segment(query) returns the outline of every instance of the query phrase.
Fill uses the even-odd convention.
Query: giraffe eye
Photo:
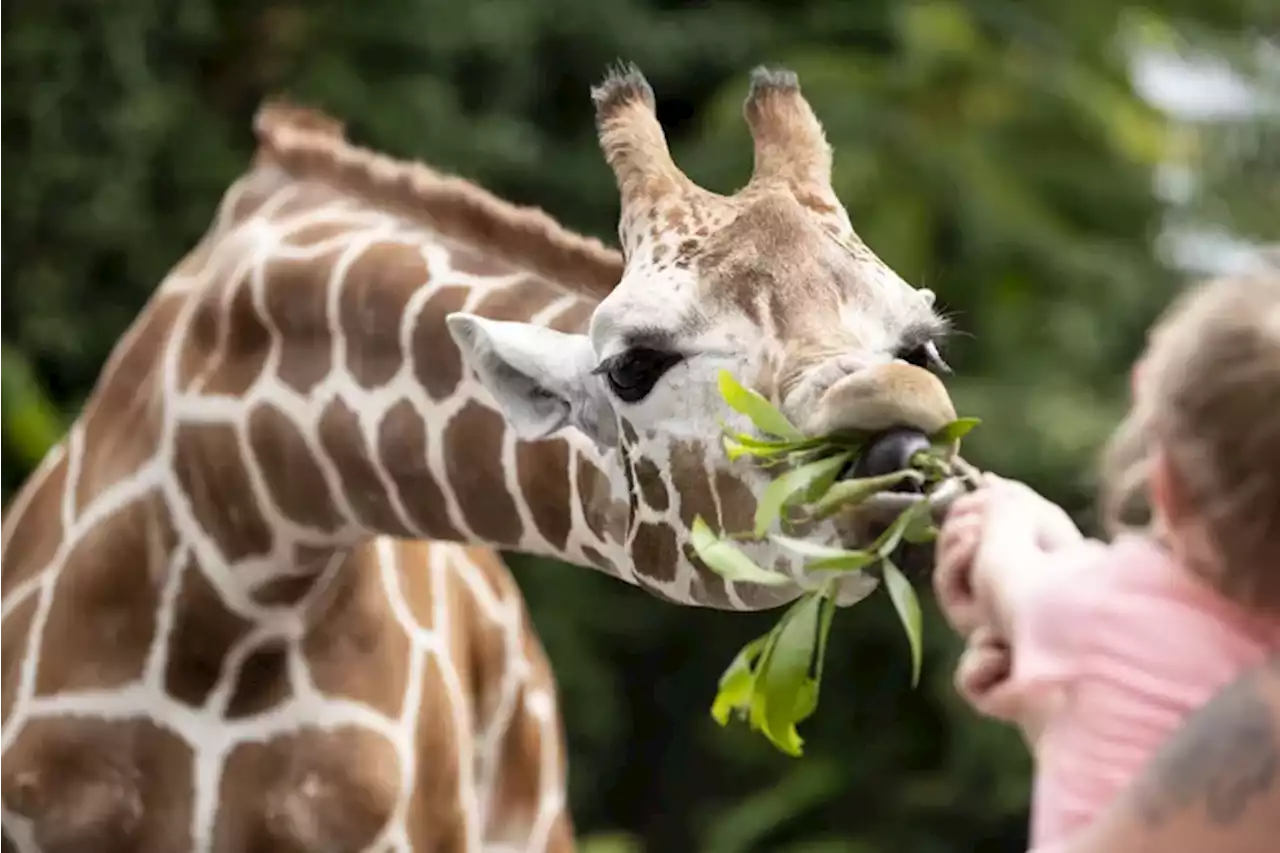
[[[622,401],[628,403],[637,403],[645,398],[665,373],[682,360],[682,356],[676,353],[646,348],[631,348],[605,361],[592,372],[603,374],[612,392]]]

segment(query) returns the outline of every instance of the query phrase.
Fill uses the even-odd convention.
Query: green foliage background
[[[908,280],[933,287],[961,331],[948,353],[960,412],[985,420],[966,445],[975,462],[1028,481],[1088,522],[1093,455],[1123,406],[1127,369],[1148,324],[1182,278],[1158,260],[1152,243],[1164,222],[1215,222],[1253,239],[1275,239],[1280,186],[1274,117],[1175,125],[1138,98],[1128,77],[1125,48],[1136,42],[1185,53],[1205,45],[1223,53],[1257,82],[1278,89],[1247,49],[1250,38],[1275,31],[1277,10],[1262,0],[1152,0],[1139,6],[1093,0],[835,0],[683,2],[671,0],[137,0],[128,4],[36,3],[6,6],[3,49],[3,477],[6,500],[77,412],[111,346],[165,272],[205,230],[219,195],[249,161],[251,115],[264,95],[278,91],[333,112],[360,142],[467,176],[516,202],[542,205],[571,226],[614,242],[617,196],[594,139],[588,89],[618,57],[638,62],[654,86],[675,157],[694,179],[715,190],[732,191],[750,174],[750,145],[740,111],[750,67],[766,61],[795,68],[836,149],[835,185],[863,237]],[[931,610],[922,688],[909,691],[907,646],[885,599],[837,615],[820,711],[805,727],[806,757],[788,760],[742,728],[718,729],[707,714],[717,675],[744,641],[765,631],[777,614],[745,616],[671,608],[607,578],[551,562],[511,557],[562,685],[571,752],[572,805],[581,834],[596,853],[656,851],[831,853],[1024,849],[1029,763],[1012,733],[973,718],[950,693],[955,646]],[[1155,192],[1156,167],[1173,162],[1205,177],[1178,205]]]

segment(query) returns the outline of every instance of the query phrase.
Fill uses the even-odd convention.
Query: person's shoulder
[[[1115,592],[1134,585],[1137,579],[1131,570],[1134,565],[1134,549],[1126,542],[1106,542],[1090,538],[1048,554],[1046,568],[1054,581],[1055,592],[1065,606],[1087,606],[1099,601],[1110,600]]]
[[[1180,618],[1229,631],[1233,634],[1252,635],[1275,620],[1260,619],[1258,615],[1233,602],[1212,584],[1185,566],[1166,549],[1153,539],[1134,535],[1123,535],[1115,540],[1102,564],[1107,578],[1117,591],[1130,593],[1153,611],[1168,610],[1174,612],[1160,617],[1176,620]],[[1275,632],[1264,630],[1260,633],[1270,636]]]
[[[1236,606],[1183,566],[1155,541],[1135,536],[1123,536],[1112,542],[1087,581],[1070,594],[1086,603],[1074,609],[1087,615],[1090,632],[1089,646],[1095,653],[1095,665],[1116,672],[1143,672],[1178,689],[1179,696],[1208,695],[1243,670],[1257,664],[1276,645],[1268,640],[1275,632],[1263,633]]]
[[[1044,605],[1056,617],[1071,622],[1074,632],[1088,636],[1087,648],[1118,660],[1131,659],[1143,661],[1169,647],[1158,641],[1185,617],[1195,621],[1203,618],[1195,607],[1188,607],[1178,568],[1159,547],[1138,536],[1121,536],[1110,542],[1089,539],[1053,555],[1051,603]]]
[[[1089,563],[1089,574],[1095,583],[1107,586],[1118,592],[1123,591],[1176,598],[1185,596],[1191,588],[1187,583],[1186,573],[1170,553],[1149,537],[1135,534],[1120,534],[1110,544],[1088,539],[1088,549],[1082,551],[1080,559]]]

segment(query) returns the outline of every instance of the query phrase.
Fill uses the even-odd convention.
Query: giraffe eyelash
[[[683,360],[683,354],[635,346],[603,361],[591,372],[595,375],[603,375],[613,394],[624,403],[637,403],[647,397],[657,383],[670,369]]]

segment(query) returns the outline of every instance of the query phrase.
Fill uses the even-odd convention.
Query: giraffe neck
[[[350,547],[372,535],[464,542],[553,557],[635,581],[625,547],[628,484],[617,461],[574,430],[539,442],[518,441],[482,385],[464,365],[445,325],[444,316],[460,309],[492,318],[533,322],[568,332],[584,330],[596,302],[439,236],[320,184],[301,182],[261,167],[228,195],[237,229],[213,246],[194,276],[203,278],[175,322],[164,397],[174,442],[175,489],[205,537],[207,559],[236,567],[255,583],[279,583],[279,573],[323,565],[326,551]]]
[[[477,248],[449,240],[387,204],[290,174],[266,162],[227,194],[232,231],[209,248],[192,276],[197,286],[176,323],[163,374],[176,475],[173,498],[206,536],[199,546],[206,562],[237,567],[224,581],[274,586],[326,564],[322,557],[378,535],[459,542],[547,556],[606,572],[677,604],[745,611],[775,606],[796,597],[805,585],[797,559],[762,547],[759,557],[797,578],[797,584],[772,587],[728,583],[691,555],[687,539],[695,514],[721,529],[748,530],[756,501],[738,475],[709,468],[704,438],[676,440],[657,453],[658,436],[638,436],[622,421],[618,446],[605,450],[571,428],[542,441],[520,441],[477,376],[463,364],[445,317],[459,310],[497,320],[518,320],[569,332],[583,332],[598,302],[581,281],[600,278],[614,267],[599,264],[570,290],[503,257],[499,246]],[[652,460],[666,460],[669,473],[664,475]]]

